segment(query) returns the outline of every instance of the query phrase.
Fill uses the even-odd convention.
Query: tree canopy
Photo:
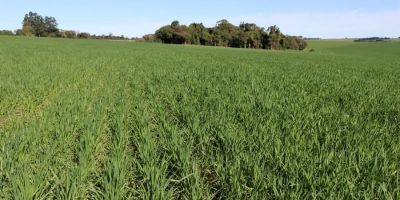
[[[26,14],[23,20],[22,25],[23,25],[22,30],[23,35],[30,36],[44,37],[51,36],[55,36],[57,35],[59,30],[58,28],[58,24],[55,18],[46,16],[47,17],[42,17],[42,16],[34,12],[28,12],[30,13]]]
[[[282,50],[287,49],[302,50],[306,48],[307,44],[302,37],[284,35],[277,26],[271,26],[266,29],[258,26],[253,23],[246,23],[242,22],[239,26],[235,26],[225,19],[224,19],[217,22],[215,27],[207,28],[201,23],[193,23],[188,26],[184,25],[180,25],[179,21],[174,21],[169,25],[164,26],[157,30],[154,35],[147,35],[143,39],[146,41],[160,41],[164,43],[175,44],[184,44],[207,45],[241,48],[269,49],[276,50]]]
[[[13,31],[9,30],[0,30],[0,35],[14,35]]]
[[[227,19],[222,19],[216,23],[215,27],[206,27],[201,23],[193,23],[189,25],[182,25],[176,20],[160,28],[153,34],[149,34],[145,35],[141,38],[133,38],[136,40],[150,42],[159,42],[171,44],[185,44],[202,45],[241,48],[267,49],[274,50],[283,50],[287,49],[302,50],[306,48],[307,44],[304,38],[297,36],[284,35],[276,25],[265,28],[253,23],[248,23],[242,22],[237,26],[231,23]],[[63,30],[58,28],[58,22],[54,17],[48,16],[44,17],[35,12],[29,12],[24,17],[22,24],[22,28],[14,32],[6,30],[0,31],[0,35],[14,35],[44,37],[54,37],[71,38],[86,39],[90,38],[95,39],[105,39],[122,40],[129,39],[122,35],[116,36],[111,33],[107,35],[93,35],[89,33],[70,30]]]
[[[58,23],[55,17],[47,16],[44,17],[35,12],[28,12],[24,17],[22,24],[22,28],[15,31],[15,33],[11,31],[11,35],[29,36],[44,37],[52,37],[73,38],[86,39],[90,38],[97,39],[112,39],[116,40],[129,39],[122,35],[120,36],[116,36],[111,33],[107,35],[103,34],[104,35],[91,35],[90,33],[71,30],[63,30],[58,28]],[[5,31],[0,32],[0,35],[10,35],[10,31],[3,30]]]
[[[191,38],[188,27],[184,26],[181,26],[178,21],[173,21],[171,24],[160,28],[161,29],[157,30],[155,34],[157,38],[163,38],[162,42],[166,43],[183,44],[189,43]]]

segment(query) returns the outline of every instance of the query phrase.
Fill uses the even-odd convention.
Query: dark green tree
[[[164,26],[157,30],[154,35],[155,39],[150,39],[150,37],[142,37],[146,41],[160,41],[164,43],[183,44],[209,45],[230,47],[243,48],[269,49],[278,50],[291,49],[302,50],[306,48],[307,44],[302,37],[291,36],[287,36],[281,33],[279,27],[275,26],[270,26],[266,31],[264,28],[260,27],[253,23],[245,23],[243,22],[238,26],[233,25],[226,20],[219,20],[215,27],[207,28],[201,23],[193,23],[188,26],[180,25],[179,21],[173,21],[170,25]]]
[[[46,29],[45,31],[45,26],[43,17],[38,14],[33,12],[29,12],[29,13],[25,15],[23,22],[23,29],[25,29],[25,34],[27,35],[31,34],[39,37],[43,36],[47,36]]]
[[[9,36],[14,35],[14,32],[10,30],[0,30],[0,35],[8,35]]]
[[[248,48],[262,48],[262,38],[264,31],[264,29],[260,27],[253,23],[244,23],[242,22],[239,26],[240,31],[242,32],[241,43],[241,47]]]
[[[189,25],[188,30],[191,37],[190,42],[191,40],[191,44],[202,45],[212,45],[211,36],[209,33],[207,28],[201,23],[193,23]]]
[[[164,43],[172,43],[173,39],[173,37],[174,31],[170,25],[168,25],[163,27],[162,27],[155,32],[155,36],[161,41]]]
[[[156,31],[155,35],[157,39],[158,39],[164,43],[181,44],[185,44],[190,43],[190,40],[191,36],[189,32],[188,27],[184,26],[181,26],[178,21],[174,21],[169,25],[165,26]]]
[[[280,31],[279,26],[278,28],[275,24],[274,26],[270,26],[267,30],[269,36],[268,40],[269,38],[268,44],[269,42],[269,49],[276,50],[282,49],[281,48],[281,39],[283,36],[281,32]]]
[[[88,39],[92,36],[90,34],[85,32],[80,32],[82,33],[78,33],[77,36],[79,39]]]
[[[15,31],[15,35],[19,36],[23,36],[23,32],[22,29],[18,29]]]
[[[226,46],[224,47],[234,46],[233,43],[237,43],[233,40],[235,36],[236,38],[239,31],[239,29],[228,21],[229,20],[224,19],[219,21],[218,21],[216,26],[213,30],[212,32],[213,36],[213,42],[214,46]]]
[[[45,30],[48,36],[52,36],[52,37],[56,36],[59,30],[58,28],[58,24],[55,18],[54,17],[50,17],[46,16],[44,19],[44,22]]]
[[[171,26],[171,28],[175,29],[179,29],[180,28],[180,24],[179,21],[176,20],[172,22],[170,26]]]
[[[22,30],[23,34],[28,36],[33,35],[39,37],[56,36],[59,30],[58,28],[58,24],[55,18],[53,17],[49,17],[47,16],[43,18],[42,16],[37,13],[33,12],[28,12],[30,13],[26,14],[23,20],[22,25],[23,25]]]

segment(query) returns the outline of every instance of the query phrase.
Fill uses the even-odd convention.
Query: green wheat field
[[[0,199],[266,199],[400,199],[400,42],[360,43],[345,40],[311,41],[305,51],[271,51],[110,41],[4,37],[0,37]]]

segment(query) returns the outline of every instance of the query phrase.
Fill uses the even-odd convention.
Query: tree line
[[[171,44],[189,44],[200,45],[217,46],[241,48],[269,49],[276,50],[292,49],[297,50],[304,50],[308,45],[302,37],[294,36],[290,36],[283,34],[277,26],[271,26],[266,29],[258,26],[253,23],[246,23],[242,22],[239,26],[232,25],[228,20],[222,20],[217,22],[216,27],[208,28],[201,23],[193,23],[188,26],[184,25],[180,25],[179,21],[174,21],[169,25],[164,26],[160,28],[153,34],[143,36],[143,41],[155,42],[159,42]]]
[[[15,31],[7,30],[0,30],[0,35],[10,35],[25,36],[48,37],[72,38],[77,39],[90,39],[88,38],[97,39],[106,39],[119,40],[123,40],[130,39],[123,35],[119,36],[116,36],[111,33],[107,35],[103,34],[104,35],[93,35],[89,33],[85,32],[80,32],[72,30],[63,30],[58,28],[57,20],[53,17],[46,16],[44,17],[34,12],[28,12],[24,17],[22,24],[22,28]]]
[[[193,23],[188,26],[179,24],[179,21],[174,21],[169,25],[164,26],[160,28],[153,34],[144,35],[142,38],[130,38],[138,41],[159,42],[173,44],[187,44],[244,48],[283,50],[287,49],[302,50],[306,48],[307,44],[304,38],[297,36],[291,36],[283,34],[277,26],[271,26],[267,28],[260,27],[253,23],[241,23],[237,26],[224,19],[217,22],[215,26],[210,28],[203,25],[203,23]],[[54,17],[46,16],[44,17],[34,12],[29,12],[24,17],[22,23],[22,28],[15,31],[4,30],[0,30],[0,35],[12,35],[25,36],[48,37],[72,38],[83,39],[102,39],[123,40],[130,39],[123,35],[117,36],[112,34],[104,35],[93,35],[89,33],[70,30],[65,30],[59,29],[57,21]]]
[[[387,37],[382,38],[380,37],[370,37],[368,38],[360,38],[353,41],[356,42],[379,42],[388,41],[391,39]]]

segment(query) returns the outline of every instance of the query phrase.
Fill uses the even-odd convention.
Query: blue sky
[[[305,0],[301,1],[297,0],[243,0],[239,1],[227,0],[205,0],[201,1],[189,0],[183,1],[175,0],[163,1],[159,0],[145,1],[110,0],[14,0],[2,2],[0,8],[0,29],[15,29],[20,28],[24,14],[30,11],[34,11],[44,16],[53,16],[57,19],[60,28],[100,34],[112,33],[117,35],[138,36],[148,33],[152,33],[159,27],[169,23],[173,20],[178,20],[183,24],[188,24],[192,22],[202,22],[208,26],[213,26],[219,19],[227,19],[234,24],[238,24],[242,21],[256,23],[261,26],[278,25],[284,33],[309,37],[335,38],[379,36],[400,37],[400,0]]]

